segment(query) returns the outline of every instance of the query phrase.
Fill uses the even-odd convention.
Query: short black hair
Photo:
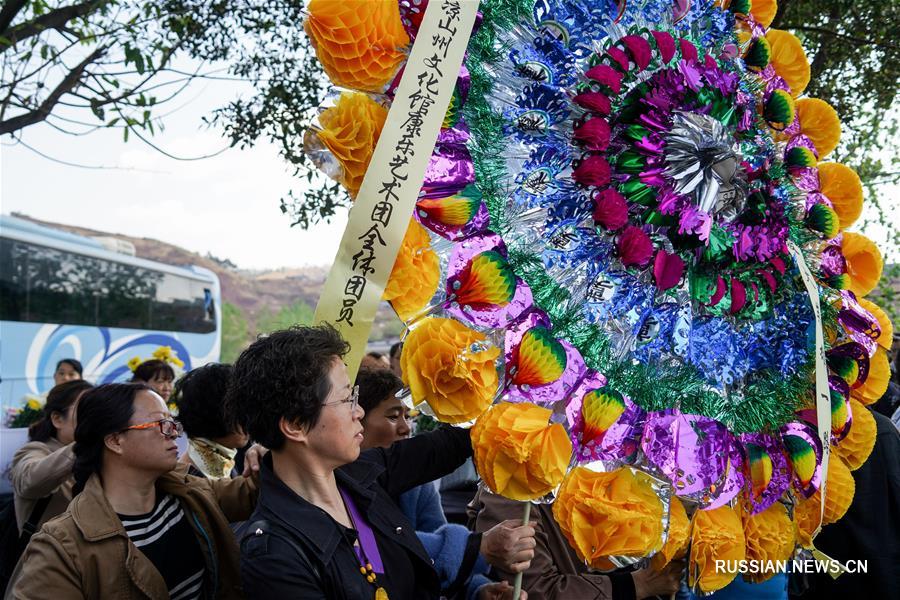
[[[329,375],[334,360],[342,358],[349,350],[349,346],[334,327],[327,325],[316,326],[296,326],[261,337],[243,351],[235,363],[226,395],[226,409],[234,426],[240,425],[255,441],[272,450],[279,450],[285,445],[285,439],[278,426],[282,418],[310,428],[317,423],[323,403],[331,390]]]
[[[149,382],[157,376],[161,374],[165,379],[174,380],[175,376],[174,370],[167,362],[157,359],[151,359],[143,362],[136,368],[133,374],[131,382]]]
[[[385,369],[360,369],[356,379],[356,384],[359,388],[359,404],[367,413],[375,408],[388,397],[403,389],[403,382],[392,372]]]
[[[185,432],[189,438],[203,438],[212,439],[224,437],[233,432],[225,416],[224,399],[232,372],[232,366],[227,364],[211,363],[192,370],[180,378],[175,384],[172,398],[178,409],[177,420],[182,423]]]
[[[58,361],[54,372],[58,371],[61,365],[68,364],[79,376],[83,376],[83,368],[82,364],[79,360],[72,358],[65,358]]]
[[[397,342],[390,346],[389,353],[390,358],[399,358],[402,350],[403,344],[402,342]]]

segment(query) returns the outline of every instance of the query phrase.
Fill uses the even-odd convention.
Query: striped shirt
[[[192,600],[202,598],[206,568],[200,546],[196,536],[181,505],[175,497],[167,494],[157,498],[157,504],[152,512],[142,515],[118,515],[131,541],[153,564],[164,578],[171,600]]]

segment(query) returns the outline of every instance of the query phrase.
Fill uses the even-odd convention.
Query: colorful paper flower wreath
[[[490,489],[517,500],[546,499],[559,486],[553,514],[578,555],[597,568],[611,568],[623,557],[651,556],[658,567],[687,553],[690,582],[702,593],[722,588],[734,575],[716,571],[716,560],[783,559],[796,543],[809,548],[819,523],[820,489],[826,476],[825,523],[840,519],[853,499],[852,475],[872,450],[874,424],[865,406],[883,393],[889,375],[886,360],[893,328],[884,311],[866,298],[880,280],[884,262],[874,242],[848,229],[858,223],[864,196],[859,176],[848,166],[827,160],[841,140],[837,111],[820,99],[804,97],[812,72],[798,37],[770,27],[777,12],[776,1],[598,3],[575,0],[484,0],[447,110],[436,114],[442,125],[385,296],[408,327],[401,367],[414,404],[426,403],[438,419],[456,424],[471,422],[476,468]],[[378,107],[389,107],[409,42],[431,44],[417,35],[427,11],[444,5],[407,0],[378,0],[352,12],[344,2],[312,1],[306,27],[331,82],[354,90],[321,113],[318,145],[331,153],[318,163],[355,193],[378,137]],[[826,370],[832,447],[827,474],[813,393],[818,367]],[[816,317],[812,298],[819,302],[825,366],[815,361]]]

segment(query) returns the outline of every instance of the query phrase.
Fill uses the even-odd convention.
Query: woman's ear
[[[123,454],[123,449],[121,443],[120,433],[112,433],[104,437],[104,443],[107,449],[111,450],[114,453],[119,455]]]
[[[307,442],[308,434],[308,427],[297,422],[291,421],[284,417],[279,420],[279,429],[288,441],[304,444]]]
[[[55,411],[53,411],[50,416],[51,423],[57,430],[62,428],[65,424],[66,420],[66,416],[62,413]]]

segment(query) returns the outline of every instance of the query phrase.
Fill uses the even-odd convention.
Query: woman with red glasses
[[[42,598],[241,598],[238,551],[229,523],[246,519],[255,507],[256,485],[248,478],[205,479],[187,475],[187,465],[178,462],[176,440],[182,433],[181,425],[173,420],[163,399],[144,384],[108,384],[86,393],[78,404],[75,434],[74,498],[65,514],[49,522],[34,536],[19,563],[7,596],[19,599]]]

